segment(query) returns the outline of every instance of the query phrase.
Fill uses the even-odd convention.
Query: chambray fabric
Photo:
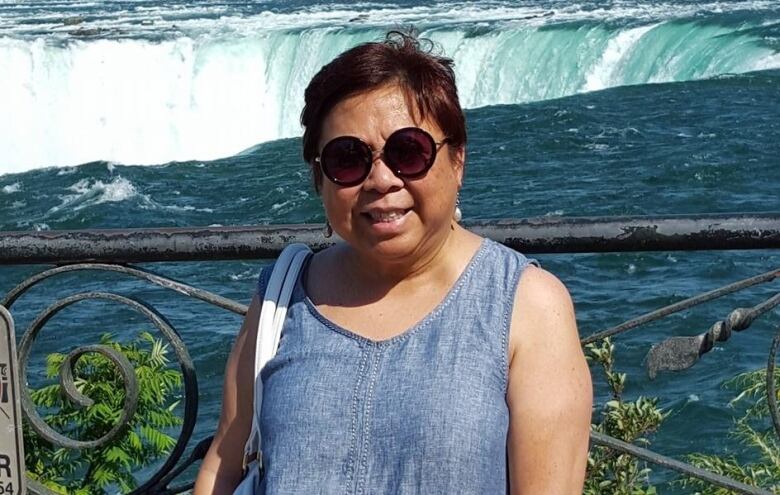
[[[337,325],[320,314],[297,281],[276,356],[262,369],[263,399],[260,423],[262,437],[264,473],[261,494],[502,494],[507,492],[507,452],[508,411],[506,400],[508,374],[507,351],[508,330],[518,278],[530,261],[519,253],[486,239],[443,301],[419,323],[398,336],[384,341],[371,341]],[[258,289],[262,295],[271,269],[263,270]]]

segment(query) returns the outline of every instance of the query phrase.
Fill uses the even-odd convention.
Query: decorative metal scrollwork
[[[193,364],[185,345],[168,321],[155,310],[138,300],[120,295],[102,292],[86,292],[67,297],[46,308],[33,322],[22,338],[19,349],[20,376],[25,377],[31,348],[42,327],[58,312],[71,305],[83,300],[104,300],[124,305],[147,317],[171,344],[181,369],[184,381],[184,419],[180,436],[167,460],[151,477],[147,482],[131,493],[145,493],[173,468],[182,455],[194,428],[197,410],[197,380]],[[89,400],[75,391],[71,370],[78,358],[87,352],[98,352],[112,361],[118,368],[122,375],[125,387],[125,400],[119,421],[107,434],[95,440],[85,441],[68,438],[50,427],[41,419],[30,397],[29,389],[22,387],[22,408],[32,427],[39,435],[58,446],[75,449],[85,449],[103,446],[125,431],[131,418],[135,412],[138,400],[138,388],[134,370],[128,360],[119,353],[105,346],[94,345],[77,348],[69,354],[61,369],[61,385],[69,398],[81,404],[88,404]]]
[[[25,378],[31,349],[41,330],[51,318],[70,305],[87,300],[102,300],[126,306],[147,318],[171,344],[183,376],[184,388],[184,414],[182,427],[176,443],[163,465],[147,481],[130,493],[177,493],[191,488],[191,484],[171,489],[166,486],[188,466],[203,456],[210,442],[205,442],[205,448],[196,449],[181,465],[177,466],[191,437],[196,422],[198,397],[197,379],[193,364],[185,345],[171,324],[156,310],[138,299],[106,292],[88,292],[77,294],[61,299],[42,311],[35,319],[24,334],[19,345],[20,376]],[[73,370],[80,357],[87,353],[100,353],[114,364],[122,378],[125,392],[123,407],[117,422],[106,434],[97,439],[87,440],[69,438],[47,425],[39,415],[32,401],[27,387],[21,387],[22,409],[31,426],[38,435],[55,445],[73,449],[89,449],[103,446],[120,436],[125,432],[137,408],[139,391],[134,369],[126,357],[110,347],[102,345],[89,345],[76,348],[67,355],[60,370],[60,385],[66,397],[75,403],[84,406],[90,405],[92,400],[76,390],[73,378]],[[92,270],[116,272],[142,279],[184,295],[198,299],[238,314],[245,314],[248,307],[223,297],[161,276],[138,268],[107,264],[86,263],[52,268],[28,278],[10,291],[2,301],[3,305],[10,308],[16,300],[33,286],[53,276],[74,271]],[[29,487],[32,493],[52,493],[39,483],[32,482]]]
[[[46,270],[28,278],[9,291],[5,298],[0,301],[0,305],[4,306],[9,309],[18,298],[31,288],[46,279],[64,273],[88,270],[115,272],[135,277],[174,291],[186,296],[195,298],[241,315],[246,315],[247,306],[218,295],[171,279],[140,268],[120,265],[97,263],[80,263],[71,265],[66,265]]]
[[[751,308],[737,308],[730,312],[726,318],[715,323],[707,332],[691,337],[673,337],[653,346],[648,353],[647,362],[648,373],[651,379],[655,377],[658,371],[668,370],[677,371],[689,368],[697,362],[701,356],[710,351],[714,346],[715,342],[726,342],[731,337],[733,330],[738,332],[748,328],[756,318],[773,309],[780,303],[780,292],[765,301]]]

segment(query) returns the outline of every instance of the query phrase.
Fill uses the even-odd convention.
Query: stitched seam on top
[[[503,385],[505,396],[508,392],[509,372],[509,361],[508,357],[509,347],[509,338],[511,327],[511,319],[514,308],[514,304],[517,296],[518,284],[523,273],[529,264],[528,259],[520,261],[519,265],[515,271],[513,278],[513,287],[510,291],[508,299],[505,303],[505,308],[503,317],[502,332],[502,363]]]
[[[369,355],[367,349],[363,348],[356,382],[353,394],[352,407],[351,438],[350,447],[348,452],[347,465],[347,480],[345,493],[349,494],[351,490],[352,481],[355,477],[356,464],[355,459],[358,447],[357,442],[357,420],[359,415],[358,406],[358,398],[364,376],[365,369]]]
[[[323,324],[338,333],[360,342],[383,347],[405,340],[424,328],[428,326],[449,306],[459,293],[462,287],[470,278],[476,267],[480,262],[492,241],[490,239],[484,238],[480,247],[454,285],[450,290],[444,300],[441,302],[419,322],[414,326],[400,334],[387,340],[377,341],[372,340],[341,327],[324,317],[314,305],[310,298],[304,294],[304,299],[310,314]]]
[[[369,431],[370,420],[373,402],[373,394],[378,375],[379,364],[381,360],[384,348],[377,346],[377,350],[374,363],[368,384],[368,388],[364,413],[362,448],[362,452],[359,470],[359,475],[357,478],[357,494],[362,495],[364,492],[365,483],[368,475],[367,468],[368,447],[370,438]]]
[[[484,256],[488,248],[489,239],[485,239],[480,248],[447,296],[416,328],[412,328],[409,332],[395,337],[386,342],[391,342],[396,340],[400,341],[404,340],[422,329],[430,326],[434,319],[439,317],[452,303],[463,287],[470,278],[476,267]]]

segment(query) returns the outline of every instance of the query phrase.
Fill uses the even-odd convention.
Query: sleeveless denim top
[[[331,322],[320,313],[304,292],[300,278],[294,290],[277,353],[262,370],[263,396],[260,422],[264,471],[261,494],[502,494],[507,492],[507,455],[508,409],[506,401],[508,374],[508,333],[518,278],[530,261],[521,254],[486,239],[443,301],[418,323],[398,336],[382,341],[371,341]],[[267,267],[260,276],[259,291],[262,296],[271,270]]]

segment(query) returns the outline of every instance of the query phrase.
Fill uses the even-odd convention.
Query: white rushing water
[[[749,25],[729,26],[677,18],[686,8],[676,11],[668,4],[653,5],[653,12],[630,5],[606,11],[579,6],[519,7],[488,3],[486,7],[459,4],[399,9],[324,8],[297,12],[241,15],[215,7],[190,8],[185,14],[173,16],[174,8],[153,7],[91,18],[79,11],[73,21],[59,10],[38,15],[37,23],[19,21],[29,14],[0,8],[0,24],[14,34],[0,40],[0,175],[48,166],[70,166],[102,159],[127,164],[154,164],[187,160],[208,160],[233,155],[260,142],[300,135],[299,117],[305,85],[322,65],[351,45],[380,38],[388,18],[414,22],[455,61],[462,103],[467,108],[542,100],[627,84],[688,80],[780,66],[780,58]]]

